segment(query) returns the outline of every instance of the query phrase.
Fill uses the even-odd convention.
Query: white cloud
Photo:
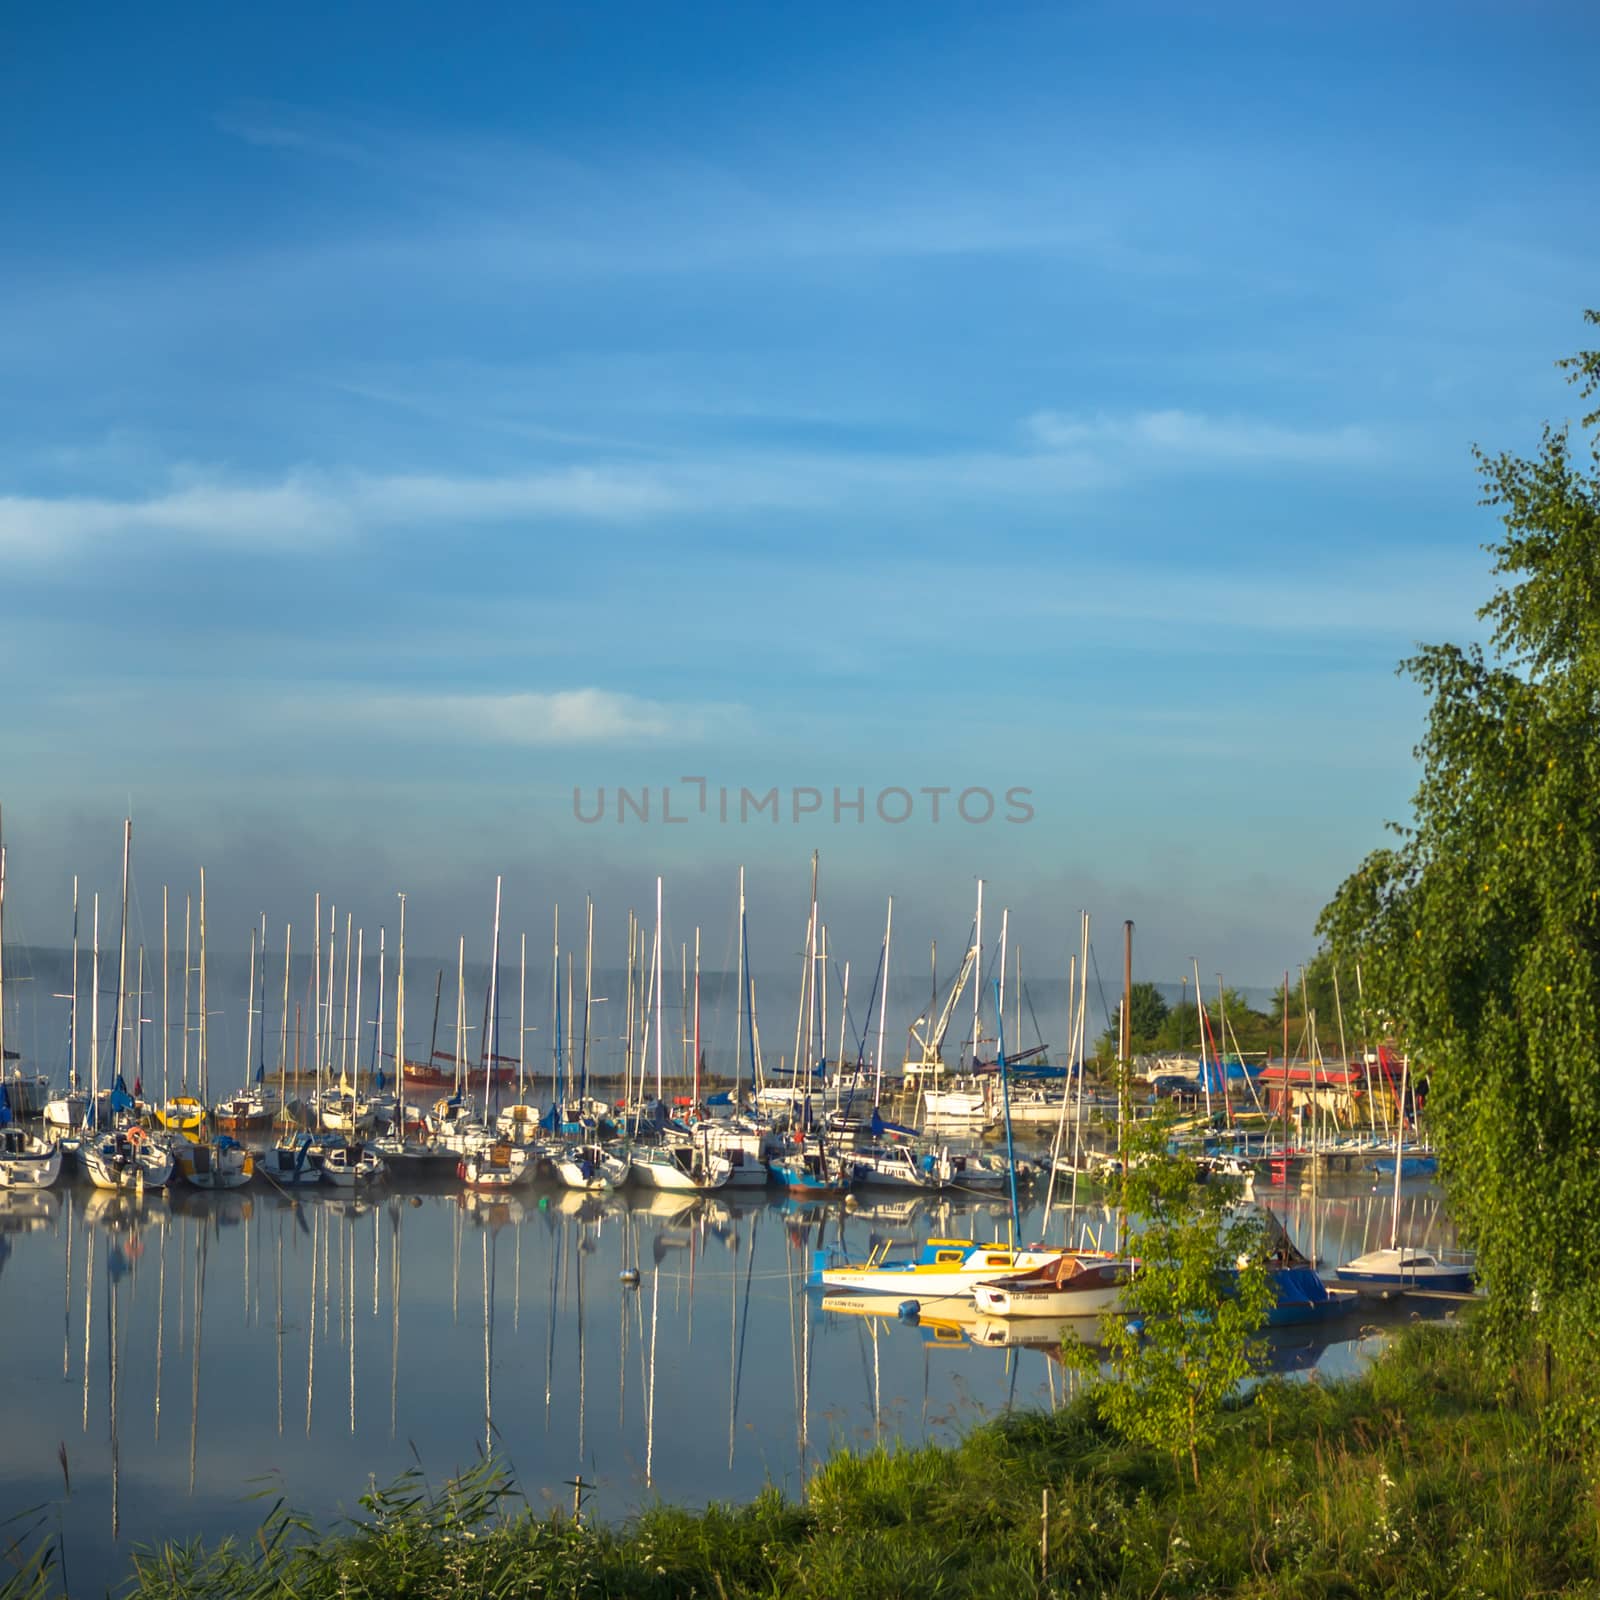
[[[383,724],[405,733],[458,738],[477,743],[515,747],[554,747],[590,744],[633,745],[700,741],[741,727],[746,712],[739,705],[712,703],[670,703],[592,687],[557,691],[495,694],[404,694],[371,696],[339,707],[339,720],[351,717],[368,725]]]
[[[1379,453],[1377,441],[1367,429],[1352,425],[1325,429],[1291,427],[1251,417],[1213,416],[1174,408],[1116,416],[1104,414],[1082,415],[1046,410],[1034,414],[1027,423],[1032,436],[1048,449],[1096,452],[1150,464],[1168,463],[1181,466],[1257,464],[1310,465],[1371,460]]]

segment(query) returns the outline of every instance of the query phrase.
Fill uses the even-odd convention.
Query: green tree
[[[1102,1418],[1127,1439],[1172,1453],[1175,1464],[1186,1453],[1196,1485],[1200,1478],[1199,1454],[1214,1440],[1224,1403],[1258,1365],[1251,1338],[1265,1322],[1274,1294],[1263,1258],[1264,1233],[1258,1216],[1236,1211],[1237,1186],[1219,1180],[1201,1184],[1198,1164],[1191,1156],[1168,1153],[1170,1117],[1160,1117],[1133,1129],[1128,1136],[1128,1170],[1120,1181],[1121,1201],[1132,1227],[1128,1248],[1139,1264],[1123,1294],[1123,1313],[1103,1316],[1100,1333],[1110,1375],[1100,1372],[1101,1353],[1071,1340],[1064,1348],[1068,1360],[1091,1375],[1092,1391]]]
[[[1593,1358],[1594,1330],[1600,1323],[1600,984],[1600,445],[1591,439],[1586,467],[1567,427],[1547,427],[1532,458],[1475,451],[1487,503],[1499,511],[1505,535],[1490,548],[1502,583],[1479,613],[1491,624],[1492,652],[1448,644],[1424,646],[1400,668],[1420,684],[1429,700],[1411,821],[1345,881],[1318,925],[1340,956],[1360,959],[1375,1022],[1400,1036],[1430,1083],[1429,1111],[1452,1209],[1478,1256],[1479,1277],[1489,1292],[1484,1322],[1506,1356],[1534,1321],[1550,1345]],[[1586,398],[1600,388],[1600,352],[1585,352],[1563,364]],[[1579,433],[1600,423],[1594,411],[1582,419]]]

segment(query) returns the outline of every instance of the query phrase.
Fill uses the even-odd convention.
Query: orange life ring
[[[126,1135],[128,1142],[132,1147],[136,1148],[142,1143],[144,1135],[142,1128],[133,1125],[127,1131]]]

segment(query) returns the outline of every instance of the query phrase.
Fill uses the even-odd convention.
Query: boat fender
[[[901,1302],[897,1308],[897,1315],[900,1320],[910,1323],[916,1323],[920,1317],[920,1303],[915,1299],[908,1299]]]
[[[622,1284],[629,1287],[638,1288],[640,1281],[640,1271],[636,1268],[628,1268],[622,1270],[619,1275],[619,1279]]]

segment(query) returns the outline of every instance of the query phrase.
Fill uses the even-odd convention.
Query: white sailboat
[[[59,1144],[48,1142],[15,1126],[0,1128],[0,1189],[44,1189],[54,1185],[61,1172],[63,1153]]]

